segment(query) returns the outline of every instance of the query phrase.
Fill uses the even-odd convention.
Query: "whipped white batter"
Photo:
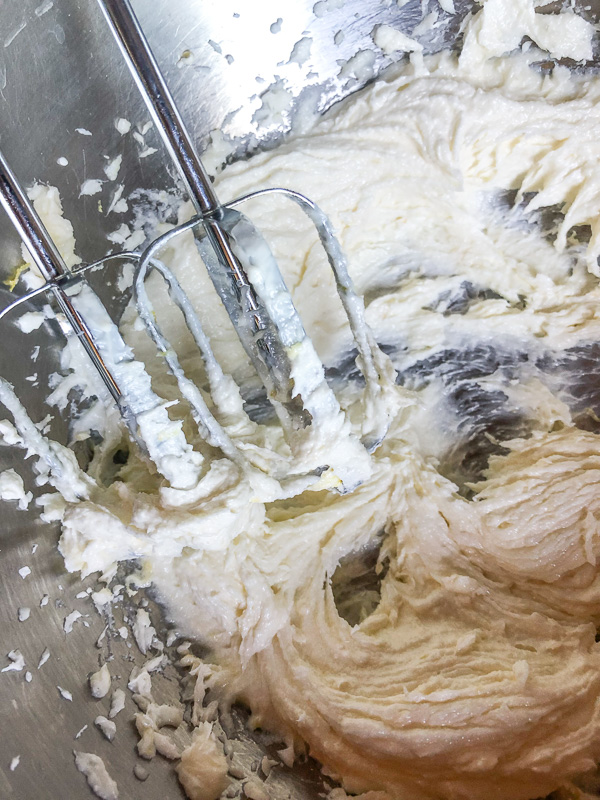
[[[589,60],[593,28],[570,10],[555,16],[536,13],[532,0],[488,0],[466,28],[462,53],[424,57],[417,50],[399,77],[370,87],[307,132],[275,150],[226,169],[216,186],[223,201],[263,186],[287,185],[313,198],[330,215],[349,260],[353,279],[367,301],[367,320],[399,370],[396,416],[382,445],[371,456],[372,476],[350,495],[318,490],[264,504],[238,466],[200,443],[205,471],[193,487],[180,490],[157,480],[134,454],[110,487],[101,483],[106,457],[118,439],[112,419],[104,455],[96,456],[89,477],[77,475],[78,497],[68,496],[60,545],[68,570],[109,572],[119,560],[138,556],[180,629],[211,647],[211,666],[201,670],[195,698],[200,705],[207,691],[228,703],[240,698],[251,707],[255,724],[279,733],[287,742],[286,758],[307,750],[351,793],[379,790],[394,798],[527,800],[545,795],[595,767],[600,755],[600,649],[594,638],[600,613],[600,443],[580,385],[593,383],[593,347],[600,338],[597,279],[600,250],[600,80],[557,66],[549,74],[535,66],[552,55]],[[292,208],[266,198],[249,214],[271,242],[306,327],[326,365],[352,364],[351,337],[314,232]],[[220,756],[204,724],[178,770],[186,792],[207,800],[226,787]],[[354,600],[355,614],[339,614],[337,566],[367,551],[375,552],[381,587]],[[191,236],[177,240],[165,257],[200,310],[212,291]],[[223,310],[214,305],[202,320],[223,368],[243,384],[250,372]],[[195,349],[178,316],[160,321],[197,383],[205,381],[194,360]],[[366,412],[347,374],[339,396],[357,432]],[[153,353],[130,320],[126,338],[151,365]],[[195,751],[210,762],[212,795],[194,763]],[[63,456],[51,477],[59,488],[75,463]],[[276,433],[263,434],[271,448],[281,446]]]

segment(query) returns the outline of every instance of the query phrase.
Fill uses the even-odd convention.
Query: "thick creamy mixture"
[[[549,54],[579,60],[591,59],[592,26],[570,11],[555,16],[536,13],[531,0],[488,0],[467,25],[462,54],[423,57],[417,47],[401,75],[365,90],[304,135],[270,152],[226,169],[217,184],[224,201],[263,186],[289,186],[311,197],[330,215],[348,257],[357,288],[366,297],[368,321],[398,371],[396,415],[387,437],[372,457],[372,476],[350,495],[320,490],[265,503],[233,462],[198,442],[205,458],[201,479],[190,489],[162,486],[133,453],[118,480],[107,487],[99,480],[122,435],[114,420],[105,426],[106,444],[87,477],[79,475],[79,501],[68,495],[60,547],[69,570],[110,572],[117,561],[137,556],[181,631],[210,647],[209,665],[199,670],[196,701],[208,696],[248,702],[256,724],[279,733],[287,743],[286,759],[307,749],[351,793],[379,790],[394,798],[536,798],[595,768],[600,755],[600,649],[594,638],[600,613],[600,452],[593,386],[597,364],[600,232],[600,80],[559,67],[539,68]],[[336,367],[339,395],[358,431],[360,413],[350,336],[315,234],[284,201],[263,200],[249,214],[272,242],[303,319],[324,363]],[[200,310],[211,290],[191,236],[177,240],[165,256]],[[222,366],[242,383],[248,378],[247,364],[222,310],[215,306],[202,318]],[[177,315],[162,321],[189,371],[202,383],[192,344]],[[126,336],[153,369],[153,351],[130,320]],[[199,786],[191,750],[179,770],[185,788]],[[371,572],[369,582],[353,593],[351,575]],[[253,448],[257,432],[250,424],[237,437]],[[261,446],[281,447],[276,433],[262,434]],[[203,754],[208,732],[202,727],[193,746]],[[62,455],[62,475],[76,467]]]

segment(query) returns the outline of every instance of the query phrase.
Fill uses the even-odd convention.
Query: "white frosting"
[[[600,338],[597,279],[600,250],[600,144],[598,140],[600,80],[557,67],[547,76],[532,65],[549,57],[535,46],[518,50],[524,35],[561,57],[590,58],[592,27],[572,12],[540,15],[531,0],[487,0],[466,27],[462,55],[417,56],[394,81],[377,83],[295,140],[223,171],[216,188],[225,201],[265,185],[290,185],[308,195],[330,214],[350,261],[352,277],[367,299],[366,316],[378,339],[392,347],[404,380],[421,377],[414,390],[387,387],[397,400],[387,436],[370,458],[371,475],[345,496],[318,490],[261,503],[248,473],[198,442],[206,470],[191,487],[160,487],[134,455],[118,480],[106,488],[79,473],[74,461],[33,434],[3,385],[1,395],[17,411],[17,432],[47,464],[47,478],[62,490],[71,476],[60,547],[68,569],[87,573],[111,569],[117,561],[139,556],[182,634],[211,646],[213,667],[184,656],[197,675],[195,720],[208,687],[227,702],[239,697],[251,707],[255,724],[276,731],[285,739],[284,759],[307,748],[352,793],[375,790],[394,798],[532,800],[558,788],[600,759],[600,652],[594,638],[600,604],[599,437],[577,427],[559,380],[561,358]],[[252,219],[268,237],[317,352],[327,365],[344,361],[353,339],[313,231],[270,196],[259,203]],[[467,399],[475,384],[528,421],[526,437],[505,441],[475,484],[459,488],[441,473],[470,418],[452,406],[462,389]],[[201,723],[177,770],[191,800],[213,800],[227,787],[226,762],[208,723]],[[183,236],[164,255],[198,309],[212,292],[191,236]],[[207,335],[224,370],[242,380],[248,364],[221,308],[213,307],[205,322]],[[284,453],[280,435],[236,420],[234,412],[223,423],[229,435],[257,461]],[[340,563],[372,548],[381,589],[339,596]],[[179,755],[173,741],[159,731],[161,717],[147,711],[137,717],[141,755]],[[470,353],[466,364],[480,370],[478,349],[506,355],[506,360],[473,380],[453,375],[455,353]],[[361,436],[367,403],[350,385],[339,399],[353,432]],[[535,215],[553,205],[561,208],[552,236],[546,236]],[[131,323],[125,337],[149,364],[155,356]],[[146,669],[132,675],[128,687],[150,699],[151,676]],[[187,341],[177,314],[163,323],[171,341]],[[196,350],[181,357],[200,385],[206,375],[192,372]],[[439,361],[437,377],[426,378],[425,364]],[[554,376],[540,366],[545,358],[557,366]],[[589,240],[572,230],[589,225]],[[457,314],[454,303],[473,288]]]
[[[87,285],[82,285],[73,299],[73,304],[85,321],[108,369],[118,385],[122,395],[124,410],[133,417],[136,433],[147,448],[149,455],[160,471],[172,485],[181,488],[188,488],[197,482],[202,459],[185,440],[181,427],[181,422],[170,420],[167,410],[168,405],[152,392],[151,381],[142,364],[133,358],[133,354],[125,345],[118,331],[98,298]]]
[[[114,159],[110,160],[106,166],[104,167],[104,171],[109,180],[114,181],[117,177],[121,166],[122,160],[122,155],[117,155]]]
[[[124,691],[121,689],[116,689],[113,693],[111,699],[111,703],[109,715],[109,718],[112,719],[120,713],[124,709],[126,696]]]
[[[387,56],[397,52],[420,52],[423,48],[419,42],[398,30],[387,25],[382,24],[374,27],[371,35],[375,44],[382,49]]]
[[[133,635],[140,650],[144,655],[151,646],[156,631],[151,624],[150,618],[148,613],[145,609],[139,608],[136,613],[136,618],[133,627]]]
[[[117,130],[121,135],[127,134],[131,129],[131,122],[124,118],[117,118],[114,123]]]
[[[80,186],[80,196],[92,196],[97,194],[101,192],[102,188],[102,181],[99,179],[88,179]]]
[[[19,474],[13,469],[8,469],[0,473],[0,495],[1,499],[6,500],[17,501],[19,509],[26,510],[33,497],[33,493],[25,491],[23,480]]]
[[[67,633],[72,632],[74,624],[83,615],[77,610],[75,610],[66,616],[63,622],[63,630]]]
[[[119,794],[117,784],[110,776],[102,759],[95,754],[78,751],[74,751],[75,763],[76,767],[85,777],[91,790],[102,800],[118,800]]]
[[[116,734],[116,724],[104,716],[100,715],[95,718],[94,723],[99,729],[108,741],[112,741]]]
[[[528,36],[543,50],[548,51],[557,58],[571,58],[575,60],[591,60],[592,56],[591,40],[593,33],[593,26],[570,10],[559,15],[536,13],[536,5],[542,5],[531,0],[485,0],[485,14],[480,14],[470,29],[461,58],[464,66],[476,66],[479,60],[506,54],[516,49],[524,36]]]
[[[177,767],[177,774],[189,800],[217,800],[225,790],[229,784],[227,773],[227,762],[224,755],[213,734],[211,723],[202,722],[195,730],[192,744],[183,751],[180,762]]]
[[[140,737],[137,747],[139,755],[147,759],[151,759],[158,753],[167,758],[173,760],[180,758],[181,753],[175,742],[165,734],[160,731],[161,727],[167,726],[176,728],[183,722],[183,709],[167,705],[157,705],[151,701],[148,694],[142,695],[149,701],[143,706],[144,711],[135,715],[136,728]]]
[[[110,672],[107,664],[105,663],[98,671],[90,675],[89,680],[90,690],[93,697],[98,699],[106,696],[110,690],[111,682]]]
[[[44,322],[46,318],[43,311],[33,311],[29,312],[26,312],[20,316],[16,323],[22,332],[29,333],[38,329]]]
[[[25,667],[25,660],[23,654],[18,650],[11,650],[7,655],[10,661],[8,665],[2,668],[1,672],[17,671],[18,672],[22,671]]]

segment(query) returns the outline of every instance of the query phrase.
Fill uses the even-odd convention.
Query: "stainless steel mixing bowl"
[[[58,527],[40,522],[34,504],[27,513],[16,510],[15,503],[0,504],[0,669],[10,664],[6,653],[18,648],[26,660],[25,670],[0,672],[0,797],[27,800],[89,797],[88,787],[73,765],[73,748],[100,754],[118,783],[122,798],[179,798],[182,794],[171,766],[158,757],[148,765],[150,779],[142,785],[134,776],[137,737],[130,719],[134,708],[128,694],[127,707],[117,719],[117,738],[110,744],[93,725],[95,716],[108,711],[107,700],[92,700],[85,677],[110,655],[114,686],[124,688],[133,665],[145,661],[135,645],[109,632],[97,647],[95,643],[106,625],[88,598],[75,596],[94,583],[66,573],[56,547]],[[115,130],[115,118],[126,118],[140,131],[149,118],[94,0],[0,0],[0,145],[25,186],[41,180],[59,188],[67,217],[73,222],[79,255],[86,261],[97,259],[112,247],[106,235],[133,217],[135,204],[123,215],[106,213],[116,184],[107,182],[98,196],[79,196],[82,182],[103,177],[107,160],[123,154],[123,163],[117,183],[124,183],[124,197],[139,188],[179,192],[172,167],[154,130],[147,131],[144,144]],[[396,2],[361,0],[280,3],[273,0],[136,0],[133,4],[185,118],[201,145],[207,142],[210,131],[220,128],[239,148],[275,142],[293,124],[293,112],[276,126],[267,119],[257,124],[254,114],[262,105],[260,94],[275,80],[282,80],[295,96],[322,110],[362,85],[365,78],[339,77],[340,63],[362,49],[374,51],[373,75],[390,65],[392,60],[374,47],[370,34],[376,23],[390,23],[409,34],[429,9],[426,1],[412,0],[400,8]],[[52,435],[66,442],[66,420],[43,404],[49,375],[57,369],[57,334],[50,322],[27,338],[11,324],[3,326],[0,373],[13,382],[35,421],[52,413]],[[443,24],[422,37],[427,51],[454,42],[469,1],[457,3],[457,15],[447,15],[431,0]],[[0,275],[8,276],[20,261],[20,245],[5,216],[0,213]],[[306,770],[280,774],[281,793],[286,786],[296,798],[316,796],[318,781]],[[35,494],[41,493],[20,449],[0,448],[1,468],[15,467]],[[179,697],[178,675],[172,666],[153,682],[159,700]],[[309,58],[302,64],[289,60],[295,44],[304,36],[313,39]],[[64,618],[75,609],[84,614],[69,634],[63,630]],[[119,300],[109,284],[104,294],[116,309]],[[18,608],[31,608],[29,620],[18,622]],[[36,364],[30,359],[33,345],[43,348]],[[38,661],[47,647],[50,659],[38,670]],[[129,602],[133,610],[144,599],[141,592]],[[57,686],[72,692],[73,702],[64,699]],[[156,148],[155,154],[140,157],[146,145]],[[32,572],[24,578],[18,570],[26,565]],[[19,754],[21,762],[11,771],[11,760]],[[38,382],[24,380],[36,372]]]

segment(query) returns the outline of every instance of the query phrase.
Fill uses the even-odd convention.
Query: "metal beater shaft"
[[[104,361],[95,344],[88,327],[73,305],[70,299],[62,287],[54,283],[58,279],[69,276],[69,270],[30,200],[18,181],[2,152],[0,150],[0,201],[29,251],[42,275],[48,283],[53,283],[52,291],[61,310],[65,315],[100,375],[112,397],[119,403],[122,395],[119,386]]]

